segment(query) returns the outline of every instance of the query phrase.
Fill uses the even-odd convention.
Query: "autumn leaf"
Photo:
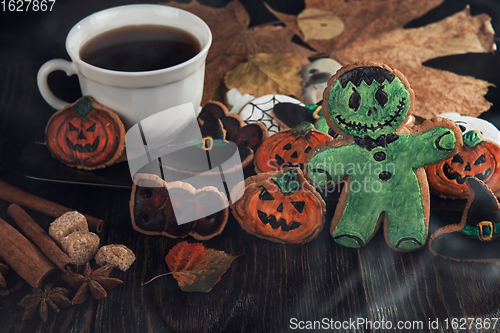
[[[420,28],[405,29],[404,25],[421,16],[433,8],[441,4],[444,0],[364,0],[347,2],[343,0],[305,0],[306,10],[319,10],[331,16],[336,15],[343,22],[344,28],[340,34],[329,39],[306,39],[310,32],[306,35],[299,22],[305,18],[280,13],[267,6],[270,11],[313,48],[320,52],[328,54],[343,65],[360,61],[374,61],[384,63],[401,71],[408,79],[415,93],[414,115],[427,118],[446,112],[457,112],[463,115],[476,116],[489,109],[491,105],[484,97],[490,84],[482,80],[460,75],[447,71],[429,68],[422,65],[425,61],[442,56],[467,53],[481,53],[494,51],[495,45],[493,40],[494,32],[488,16],[484,14],[471,17],[468,8],[447,18]]]
[[[201,243],[189,243],[185,241],[173,247],[168,253],[165,259],[170,270],[174,278],[176,279],[181,290],[188,292],[209,292],[227,270],[236,256],[229,255],[222,251],[205,248]]]
[[[230,89],[237,87],[242,94],[250,94],[256,97],[272,94],[292,95],[299,99],[302,93],[300,84],[302,80],[300,73],[302,56],[290,53],[280,54],[273,54],[262,53],[249,56],[248,61],[241,64],[226,74],[225,79],[226,86]]]
[[[294,35],[293,31],[279,25],[271,25],[249,28],[250,18],[246,10],[239,1],[233,0],[222,8],[215,8],[203,5],[196,1],[192,1],[186,4],[173,1],[165,4],[166,5],[186,10],[198,16],[207,23],[212,32],[213,41],[207,57],[205,73],[205,83],[202,104],[210,100],[223,81],[225,74],[242,62],[247,60],[248,56],[259,53],[293,53],[305,58],[313,54],[314,52],[291,41]]]

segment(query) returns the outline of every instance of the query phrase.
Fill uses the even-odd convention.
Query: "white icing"
[[[301,84],[304,100],[307,105],[315,104],[323,99],[323,92],[327,85],[329,78],[333,75],[342,67],[341,64],[334,60],[329,58],[321,58],[312,62],[301,70],[301,75],[303,79]]]
[[[255,98],[253,95],[247,94],[242,95],[240,91],[236,88],[231,88],[226,94],[227,103],[231,106],[230,112],[238,114],[243,107],[244,106],[249,102]]]
[[[283,102],[299,104],[305,106],[300,100],[284,95],[265,95],[254,99],[245,105],[241,110],[239,114],[245,123],[262,122],[268,130],[270,136],[280,131],[280,128],[278,124],[271,114],[272,110],[277,103],[283,103]]]
[[[493,141],[500,144],[500,132],[494,125],[487,121],[483,119],[474,117],[467,116],[463,116],[457,113],[444,113],[437,116],[452,120],[458,125],[462,128],[466,129],[461,131],[464,133],[473,130],[479,131],[482,135],[483,139]]]

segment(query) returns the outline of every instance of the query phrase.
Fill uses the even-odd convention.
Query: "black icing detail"
[[[292,154],[290,157],[291,158],[298,158],[299,157],[297,151],[296,151],[293,153]]]
[[[280,168],[293,167],[297,167],[301,169],[302,170],[304,170],[305,166],[304,163],[299,163],[285,162],[285,160],[277,154],[275,154],[275,160],[278,166],[282,167]],[[292,156],[293,158],[293,153]]]
[[[381,181],[386,181],[390,179],[392,176],[392,174],[390,172],[386,171],[382,171],[379,175],[379,179],[383,180]]]
[[[477,175],[473,176],[483,181],[489,176],[490,176],[491,172],[491,170],[489,167],[484,173],[480,174],[475,174]]]
[[[290,143],[287,143],[283,148],[283,150],[290,150],[292,147]]]
[[[379,136],[376,140],[368,136],[363,137],[365,138],[357,137],[355,139],[355,143],[359,146],[368,150],[369,151],[377,147],[381,147],[385,148],[391,143],[395,141],[399,138],[399,134],[392,133],[391,134]]]
[[[71,150],[76,151],[82,153],[87,153],[94,152],[97,148],[99,144],[100,140],[98,136],[92,144],[84,144],[86,145],[79,144],[74,144],[67,138],[66,137],[66,142],[68,146]]]
[[[281,231],[287,232],[296,229],[302,225],[302,224],[298,222],[292,221],[288,224],[286,222],[282,217],[278,221],[274,215],[269,215],[269,216],[265,213],[259,210],[257,211],[258,215],[258,216],[262,223],[266,224],[270,224],[273,229],[277,229],[281,227]]]
[[[312,172],[321,173],[326,175],[327,179],[325,186],[329,187],[330,186],[334,185],[333,180],[330,174],[325,170],[316,168],[317,169],[311,169],[310,171]]]
[[[381,86],[377,91],[375,95],[375,98],[379,104],[379,106],[380,104],[383,108],[385,105],[388,101],[388,94],[384,91],[383,90],[384,86]],[[377,111],[374,107],[374,111],[376,112]]]
[[[348,128],[354,128],[358,130],[370,131],[374,131],[389,126],[400,116],[405,105],[405,98],[403,97],[398,105],[397,110],[394,115],[393,115],[387,120],[383,123],[379,123],[375,126],[374,124],[370,125],[353,122],[349,122],[340,115],[340,114],[334,117],[338,122],[338,123],[343,125]]]
[[[446,151],[448,152],[453,150],[453,148],[451,149],[446,149],[440,146],[440,144],[439,144],[442,138],[447,135],[453,135],[453,132],[450,131],[443,134],[435,141],[435,145],[438,149],[442,151]]]
[[[274,198],[269,192],[266,188],[262,187],[262,190],[260,194],[259,195],[259,199],[263,201],[270,201],[274,200]]]
[[[364,242],[358,237],[353,235],[341,235],[334,237],[334,240],[336,240],[340,238],[347,237],[345,238],[350,238],[356,241],[360,247],[364,246]]]
[[[68,123],[69,125],[69,131],[78,131],[80,130],[76,127],[70,122]]]
[[[464,132],[466,131],[466,127],[462,125],[458,125],[461,131]]]
[[[353,92],[350,97],[349,102],[349,108],[353,109],[356,112],[359,108],[361,101],[361,97],[359,93],[353,88],[352,87]]]
[[[300,213],[302,213],[304,209],[305,205],[305,202],[301,201],[297,202],[292,202],[292,204],[296,210]]]
[[[466,166],[464,168],[465,171],[471,171],[471,167],[469,162],[467,162]]]
[[[312,148],[309,146],[304,150],[305,155],[306,154],[308,154]]]
[[[470,205],[466,217],[466,224],[475,226],[482,221],[491,221],[492,223],[496,223],[500,222],[500,211],[497,200],[486,185],[482,182],[472,177],[467,179],[467,185],[474,193],[474,199]]]
[[[381,84],[386,80],[390,83],[393,81],[396,76],[391,72],[387,70],[380,67],[372,66],[360,66],[362,67],[357,67],[342,74],[338,79],[344,89],[347,86],[348,82],[352,82],[358,88],[364,80],[368,85],[372,84],[374,80]]]
[[[278,212],[282,213],[283,211],[283,203],[280,203],[280,204],[277,209]]]
[[[483,154],[481,154],[476,160],[474,163],[474,165],[477,165],[482,164],[486,162],[485,155]]]
[[[374,155],[374,159],[377,161],[382,161],[386,159],[386,153],[381,151],[382,152],[376,152]]]
[[[447,179],[448,178],[450,180],[454,180],[459,184],[461,185],[465,183],[466,179],[470,176],[461,177],[461,175],[453,171],[446,161],[443,166],[443,172]]]
[[[464,162],[462,158],[457,154],[454,156],[453,157],[451,162],[454,163],[458,163],[463,164]]]
[[[338,137],[340,135],[334,131],[330,128],[329,127],[328,134],[329,135],[334,139]]]
[[[399,250],[399,246],[400,246],[402,242],[407,241],[412,241],[416,243],[421,247],[422,245],[422,243],[417,240],[416,239],[411,237],[406,237],[408,238],[403,238],[399,240],[395,246],[395,248],[398,248]]]

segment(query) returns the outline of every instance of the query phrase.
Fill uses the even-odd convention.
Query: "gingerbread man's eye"
[[[377,90],[377,91],[375,95],[375,98],[379,104],[379,106],[380,104],[383,108],[385,105],[388,101],[388,95],[384,90],[383,92],[384,85]]]
[[[352,88],[353,90],[353,92],[350,97],[349,102],[349,108],[354,109],[352,110],[357,111],[360,105],[361,100],[361,96],[360,95],[355,89],[356,88]]]

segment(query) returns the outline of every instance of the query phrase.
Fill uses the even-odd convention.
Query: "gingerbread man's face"
[[[362,137],[369,136],[373,138],[392,133],[400,126],[406,117],[410,108],[411,96],[407,86],[393,73],[381,67],[367,67],[354,68],[340,75],[331,88],[328,95],[328,112],[333,123],[343,132],[354,137]]]

